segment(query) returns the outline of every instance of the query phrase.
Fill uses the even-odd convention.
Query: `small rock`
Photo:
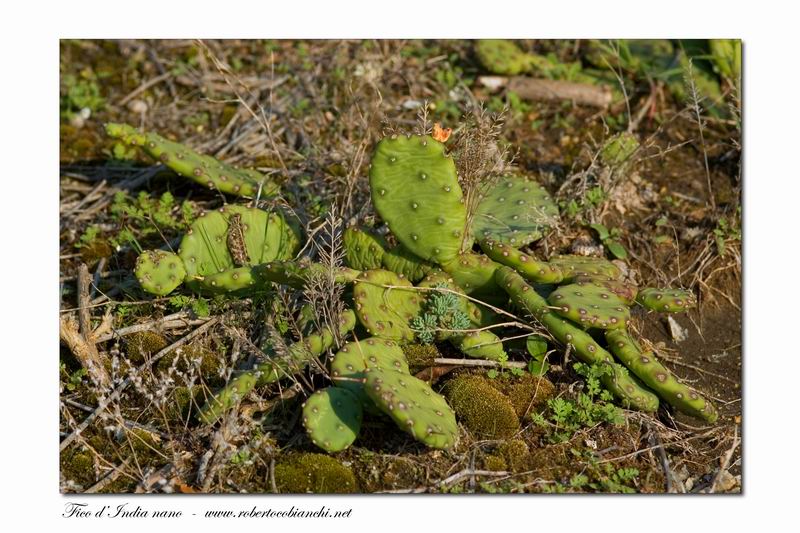
[[[142,100],[138,99],[133,99],[135,100],[130,101],[127,106],[130,111],[134,113],[141,114],[145,114],[148,109],[147,103]]]
[[[716,482],[715,492],[729,492],[739,486],[741,480],[740,476],[734,476],[728,471],[726,470],[721,472]]]
[[[423,103],[418,100],[407,100],[403,102],[402,106],[404,109],[411,110],[417,109],[421,107]]]
[[[679,343],[685,341],[688,337],[688,330],[680,325],[672,316],[668,316],[667,319],[669,326],[670,332],[674,342]]]

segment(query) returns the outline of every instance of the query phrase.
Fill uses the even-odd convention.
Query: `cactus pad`
[[[382,411],[393,419],[398,426],[418,440],[431,447],[443,449],[452,447],[458,440],[458,428],[454,414],[443,397],[432,390],[428,384],[412,376],[373,368],[366,371],[365,389],[369,397]]]
[[[586,327],[593,327],[603,329],[625,328],[630,318],[630,311],[627,305],[617,295],[603,287],[593,284],[570,284],[561,286],[549,295],[548,301],[556,313]]]
[[[303,424],[312,443],[330,453],[343,450],[351,445],[355,440],[360,430],[363,414],[361,401],[352,393],[346,389],[335,387],[329,387],[317,391],[309,397],[303,405]]]
[[[634,301],[637,295],[638,288],[634,285],[618,280],[609,277],[597,275],[581,274],[572,278],[572,283],[579,286],[583,286],[589,284],[596,285],[606,289],[617,296],[627,305],[631,305]]]
[[[400,242],[410,251],[424,260],[440,264],[452,260],[461,249],[466,223],[466,209],[461,188],[458,183],[455,164],[445,152],[443,144],[428,136],[393,136],[380,141],[373,156],[370,173],[371,195],[375,208]],[[465,243],[465,250],[471,244]]]
[[[718,414],[713,404],[708,400],[704,398],[694,389],[678,381],[672,373],[657,360],[652,352],[642,352],[638,344],[627,330],[608,330],[605,335],[611,350],[635,375],[656,392],[670,404],[680,411],[713,424],[717,420]]]
[[[401,275],[413,283],[419,282],[433,267],[432,264],[422,260],[416,256],[402,245],[401,245],[385,252],[382,257],[383,266],[387,269],[393,272]]]
[[[368,270],[381,268],[382,261],[386,246],[386,242],[382,237],[354,226],[346,228],[343,237],[346,264],[351,268],[359,270]]]
[[[463,289],[465,293],[481,297],[487,295],[496,295],[499,291],[494,279],[494,273],[498,265],[492,261],[487,256],[473,253],[468,251],[457,255],[454,259],[442,265],[443,269],[451,276],[457,285]]]
[[[150,156],[159,161],[180,175],[213,189],[223,192],[252,198],[257,195],[261,187],[261,197],[272,196],[278,192],[279,187],[267,177],[252,169],[239,169],[209,156],[200,154],[183,145],[166,139],[154,133],[142,133],[128,124],[106,124],[106,132],[110,137],[119,139],[126,144],[139,147]]]
[[[364,405],[372,404],[364,391],[363,383],[366,369],[375,368],[387,371],[395,371],[406,374],[410,373],[404,352],[396,342],[376,337],[372,337],[360,341],[348,343],[339,350],[330,362],[332,382],[338,387],[345,388],[358,397]]]
[[[409,324],[421,311],[424,298],[418,293],[408,281],[391,272],[384,270],[372,270],[361,273],[355,281],[354,294],[358,319],[370,334],[394,340],[410,341],[414,339],[414,333]]]
[[[242,261],[235,256],[247,256],[248,263],[259,264],[271,261],[291,258],[299,248],[300,236],[296,228],[286,222],[280,214],[233,205],[229,205],[215,211],[207,213],[198,218],[184,237],[178,252],[185,265],[188,279],[195,282],[195,286],[212,290],[234,290],[246,287],[254,282],[246,266],[237,266]],[[226,272],[222,277],[213,275]]]
[[[614,279],[619,279],[622,273],[618,267],[606,259],[586,256],[570,255],[561,255],[550,258],[549,262],[551,266],[559,269],[563,272],[565,280],[570,281],[576,276],[583,275],[598,275],[608,277]]]
[[[498,336],[488,330],[482,330],[480,331],[474,331],[451,338],[451,342],[461,351],[469,357],[480,359],[485,359],[497,361],[505,361],[509,358],[504,350],[502,342]]]
[[[560,267],[551,263],[536,260],[535,258],[518,250],[511,246],[489,239],[480,240],[480,246],[488,256],[499,263],[512,267],[527,279],[537,283],[556,283],[561,282],[564,276]]]
[[[152,250],[143,252],[136,260],[135,275],[143,289],[149,293],[159,296],[164,296],[168,294],[182,283],[186,275],[185,267],[180,257],[173,253],[160,250]]]
[[[664,312],[681,312],[695,307],[697,304],[696,298],[692,292],[687,290],[673,289],[644,288],[640,291],[636,299],[638,303],[647,308],[655,311]]]
[[[559,216],[558,208],[544,187],[521,176],[504,176],[483,196],[472,221],[472,231],[477,239],[489,239],[518,248],[541,238]]]

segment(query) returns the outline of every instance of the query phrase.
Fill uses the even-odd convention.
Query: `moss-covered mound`
[[[291,454],[276,464],[275,469],[275,480],[278,490],[283,493],[353,493],[358,491],[358,486],[352,470],[331,457],[323,454],[307,453]]]
[[[529,374],[521,377],[510,376],[491,380],[487,380],[490,385],[503,394],[509,399],[518,417],[523,418],[535,408],[543,404],[555,394],[555,387],[547,378]]]
[[[487,438],[503,438],[512,436],[520,429],[519,421],[514,408],[509,399],[497,390],[483,377],[472,375],[465,375],[454,378],[447,383],[443,392],[459,420],[476,436]]]

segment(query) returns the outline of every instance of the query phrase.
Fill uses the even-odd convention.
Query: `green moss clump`
[[[514,42],[507,40],[491,39],[477,41],[475,47],[475,53],[483,67],[494,74],[507,75],[517,75],[529,71],[531,67],[531,56],[522,51]]]
[[[518,417],[523,418],[532,409],[541,405],[545,404],[548,399],[553,397],[555,393],[555,387],[547,378],[529,374],[520,378],[498,379],[488,381],[490,385],[505,395],[510,401]]]
[[[513,406],[507,397],[490,385],[487,380],[479,376],[466,375],[457,377],[449,381],[445,387],[443,392],[457,416],[472,433],[478,436],[488,438],[503,438],[512,436],[520,429],[519,420]]]
[[[351,469],[343,465],[328,455],[312,453],[301,453],[291,455],[278,462],[275,467],[275,480],[278,490],[283,493],[353,493],[357,491],[357,482]]]
[[[176,387],[172,394],[172,400],[168,407],[168,414],[175,419],[185,419],[197,408],[205,402],[203,395],[203,386],[198,385],[191,387]]]
[[[194,343],[180,349],[180,356],[178,351],[173,351],[164,356],[157,364],[157,368],[161,371],[167,371],[174,363],[178,372],[187,372],[199,359],[199,366],[198,371],[207,385],[211,387],[216,387],[224,385],[224,381],[220,376],[220,369],[223,363],[222,358],[214,351],[199,343]]]
[[[402,348],[412,373],[417,371],[434,365],[434,359],[440,356],[440,355],[435,345],[429,344],[408,344],[402,346]]]
[[[163,336],[157,333],[151,331],[136,332],[126,338],[126,344],[128,360],[131,364],[140,365],[164,348],[169,344]]]
[[[514,472],[527,471],[529,463],[529,449],[524,440],[518,439],[511,439],[501,444],[497,450],[497,454],[503,458],[507,466],[507,468]]]
[[[486,470],[497,471],[504,471],[508,469],[507,464],[504,458],[500,456],[496,455],[490,455],[484,458],[484,467]]]
[[[96,482],[93,457],[89,451],[79,450],[76,446],[72,449],[68,450],[61,454],[60,461],[61,476],[64,482],[69,482],[76,490],[87,489]]]

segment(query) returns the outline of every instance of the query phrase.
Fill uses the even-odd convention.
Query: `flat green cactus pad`
[[[383,253],[382,260],[383,266],[387,269],[401,275],[413,283],[415,283],[422,279],[433,267],[431,263],[422,260],[415,255],[403,246],[400,245]]]
[[[409,324],[421,312],[424,298],[418,291],[414,290],[411,283],[392,272],[384,270],[372,270],[361,273],[355,281],[354,292],[354,297],[358,319],[370,334],[394,340],[412,341],[415,335]]]
[[[348,343],[339,350],[331,361],[331,375],[333,383],[338,387],[345,388],[355,395],[366,405],[373,404],[364,391],[365,372],[369,368],[375,368],[387,371],[394,371],[406,374],[410,373],[404,353],[399,344],[391,340],[374,337],[366,339]]]
[[[383,256],[386,248],[386,241],[380,236],[356,227],[349,227],[344,231],[343,239],[346,264],[351,268],[359,270],[368,270],[381,268]]]
[[[681,312],[695,307],[697,303],[695,296],[691,291],[678,289],[668,289],[646,288],[640,291],[636,299],[636,301],[646,308],[656,311],[663,312]]]
[[[494,280],[494,274],[498,265],[485,255],[472,253],[468,251],[457,255],[454,259],[442,265],[443,270],[451,276],[457,285],[463,289],[465,293],[475,296],[483,300],[485,295],[496,296],[500,291]]]
[[[481,249],[496,262],[514,268],[525,278],[536,283],[544,283],[548,284],[559,283],[564,277],[561,268],[551,263],[540,261],[533,257],[518,250],[512,246],[489,239],[480,240]]]
[[[393,419],[398,426],[418,440],[431,447],[445,449],[454,446],[458,438],[458,428],[454,414],[443,397],[432,390],[428,384],[412,376],[394,372],[389,372],[377,369],[367,369],[365,390],[374,403],[386,414]]]
[[[428,136],[394,136],[379,141],[373,156],[370,173],[370,184],[373,203],[378,213],[389,226],[396,238],[409,250],[421,259],[441,264],[454,258],[461,249],[466,223],[466,209],[461,188],[458,183],[455,164],[445,152],[443,144]],[[470,248],[471,244],[467,242],[464,249]]]
[[[164,296],[168,294],[182,283],[186,275],[186,271],[183,262],[180,257],[171,252],[159,250],[144,251],[136,260],[135,275],[144,290],[158,296]]]
[[[565,280],[570,281],[575,277],[583,274],[594,275],[599,275],[616,279],[621,278],[621,272],[617,266],[605,259],[601,258],[573,255],[559,255],[549,259],[549,263],[554,267],[559,269],[563,272]]]
[[[498,361],[505,361],[509,358],[504,350],[502,342],[500,338],[492,332],[488,330],[482,330],[472,332],[452,338],[451,341],[456,347],[466,355],[471,358],[484,359]]]
[[[634,301],[637,295],[638,289],[635,285],[630,284],[623,281],[604,276],[598,275],[581,274],[573,277],[572,283],[581,286],[592,284],[606,289],[617,296],[627,305],[631,305]]]
[[[329,387],[317,391],[309,397],[303,405],[303,424],[312,443],[330,453],[341,451],[350,446],[355,440],[360,430],[363,417],[362,403],[355,395],[348,390],[336,387]]]
[[[477,239],[489,239],[518,248],[541,238],[557,221],[559,214],[558,208],[544,187],[521,176],[503,176],[482,198],[472,222],[472,231]]]
[[[222,192],[248,197],[255,197],[261,187],[261,197],[272,196],[278,192],[279,186],[257,171],[250,169],[239,169],[209,156],[200,154],[183,145],[166,139],[154,133],[143,133],[128,124],[106,124],[106,132],[110,137],[118,139],[131,146],[137,146],[150,156],[159,161],[180,175],[186,177],[211,189],[216,189]]]
[[[630,311],[627,305],[615,294],[603,287],[592,284],[571,284],[561,286],[549,295],[548,300],[554,311],[560,315],[584,326],[605,329],[625,328],[630,318]]]
[[[195,221],[183,239],[178,252],[185,265],[188,279],[196,281],[202,288],[232,290],[248,286],[252,280],[248,271],[235,256],[237,248],[245,254],[249,264],[254,265],[293,257],[300,245],[300,236],[298,230],[286,222],[280,214],[233,205],[228,205],[218,210],[204,214]],[[232,244],[238,241],[231,238],[231,229],[238,224],[242,231],[236,249]],[[213,276],[220,273],[229,273],[228,277]],[[206,282],[207,275],[212,277]],[[212,280],[218,284],[212,286]],[[224,285],[231,282],[232,286]]]

